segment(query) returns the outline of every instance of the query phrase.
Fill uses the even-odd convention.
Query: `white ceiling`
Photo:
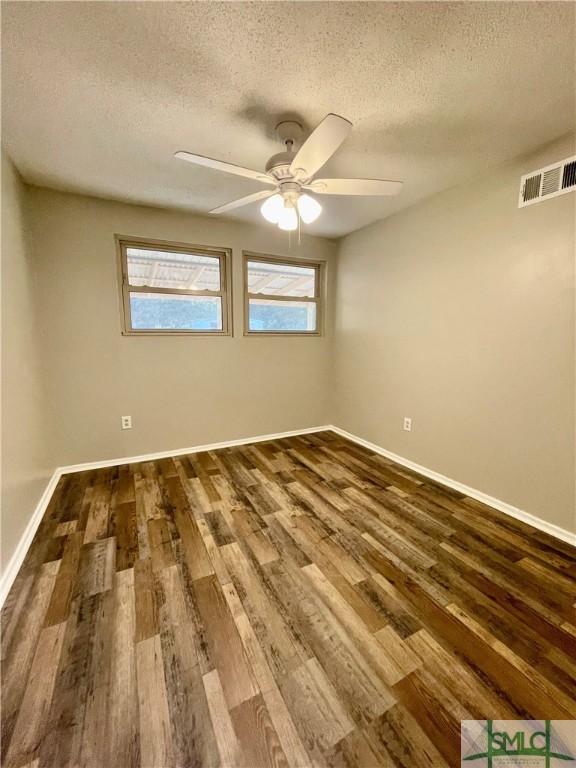
[[[175,160],[172,152],[183,149],[262,170],[268,157],[281,149],[272,130],[281,117],[296,117],[310,129],[330,111],[352,120],[355,130],[321,174],[399,179],[406,183],[399,198],[324,198],[324,213],[309,231],[336,238],[446,187],[475,176],[486,167],[532,149],[573,129],[575,109],[575,5],[570,2],[325,2],[3,2],[2,6],[3,48],[3,142],[25,179],[30,183],[117,199],[203,211],[262,188],[258,184]],[[256,203],[237,212],[236,218],[263,222]]]

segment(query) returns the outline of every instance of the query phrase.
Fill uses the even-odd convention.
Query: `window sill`
[[[141,336],[151,337],[160,336],[190,337],[213,338],[232,337],[232,333],[228,331],[214,331],[210,332],[179,330],[150,330],[128,331],[124,330],[120,333],[124,336],[136,337]]]

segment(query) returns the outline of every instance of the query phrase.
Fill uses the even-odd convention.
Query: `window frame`
[[[310,260],[285,256],[278,256],[242,250],[243,262],[244,330],[244,336],[258,336],[262,337],[275,336],[285,336],[318,337],[324,335],[324,310],[325,292],[324,287],[326,262],[321,260]],[[315,269],[315,297],[290,297],[259,293],[254,294],[248,292],[248,262],[256,262],[280,264],[287,266],[298,266]],[[249,299],[267,299],[275,301],[291,301],[316,303],[316,329],[312,331],[276,330],[272,331],[262,330],[251,330],[249,326]]]
[[[193,244],[163,240],[115,235],[118,257],[121,313],[121,334],[127,336],[173,336],[220,337],[233,335],[231,249],[223,247],[197,246]],[[219,259],[220,271],[220,290],[216,291],[163,288],[155,286],[135,286],[129,284],[128,277],[127,249],[131,247],[175,253],[197,254]],[[222,329],[213,330],[173,329],[134,329],[131,322],[130,293],[139,293],[137,292],[184,295],[220,297],[222,310]]]

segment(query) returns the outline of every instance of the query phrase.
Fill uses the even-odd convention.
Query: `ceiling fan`
[[[265,173],[184,151],[175,152],[175,157],[192,163],[255,180],[273,187],[241,198],[211,210],[209,214],[221,214],[254,202],[264,200],[260,210],[264,218],[284,230],[296,230],[299,218],[305,223],[313,223],[323,210],[316,199],[305,192],[305,190],[320,195],[371,196],[399,194],[403,182],[376,179],[328,178],[315,179],[315,175],[345,140],[352,128],[352,123],[344,118],[330,112],[320,123],[295,153],[294,146],[302,134],[302,126],[294,121],[282,121],[275,129],[286,150],[272,156],[265,165]]]

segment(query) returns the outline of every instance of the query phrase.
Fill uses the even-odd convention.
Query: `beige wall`
[[[38,279],[42,287],[39,303],[44,331],[43,346],[47,393],[50,404],[49,440],[53,457],[58,465],[135,455],[257,435],[323,425],[329,418],[327,397],[332,338],[330,317],[324,338],[243,337],[241,249],[310,258],[331,260],[336,245],[329,240],[303,237],[302,245],[288,248],[288,235],[270,226],[255,226],[180,212],[128,205],[33,188],[29,190],[33,216],[33,245]],[[152,337],[125,337],[120,332],[115,233],[233,248],[233,288],[234,338]],[[133,430],[120,430],[120,416],[132,415]],[[333,264],[327,270],[332,281]]]
[[[36,310],[34,275],[27,242],[27,222],[25,212],[25,188],[8,158],[2,152],[1,239],[2,296],[2,422],[1,545],[2,571],[6,567],[41,496],[51,473],[45,449],[45,432],[43,420],[45,412],[40,369],[40,338]]]
[[[574,139],[567,137],[534,156],[519,160],[344,238],[340,245],[337,279],[334,424],[398,454],[509,503],[564,528],[574,530],[575,435],[574,431],[575,359],[574,317],[575,199],[573,193],[522,209],[516,208],[520,175],[575,153]],[[403,416],[413,417],[413,432],[402,431]]]

